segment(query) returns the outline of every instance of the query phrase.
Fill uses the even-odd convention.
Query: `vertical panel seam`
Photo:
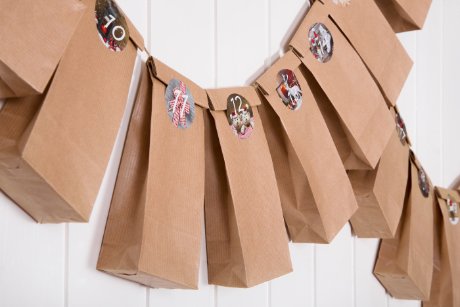
[[[69,271],[69,223],[65,223],[64,232],[64,239],[65,243],[64,248],[65,248],[64,253],[64,307],[68,307],[69,305],[68,296],[69,274],[68,269]]]
[[[356,254],[356,244],[355,239],[356,241],[356,236],[352,234],[352,242],[351,240],[352,246],[352,250],[351,248],[352,256],[352,264],[351,262],[352,269],[352,294],[351,292],[352,298],[352,306],[354,306],[356,307],[356,258],[355,260]]]
[[[213,18],[214,24],[214,31],[213,35],[214,45],[214,87],[217,88],[218,86],[218,39],[217,35],[218,29],[217,19],[218,17],[217,4],[217,0],[214,0],[214,14]]]
[[[312,306],[316,307],[317,305],[317,297],[316,293],[317,285],[317,265],[316,256],[317,248],[317,244],[314,244],[313,247],[313,253],[312,262],[313,266],[312,271],[313,272],[312,276],[313,282],[312,292],[312,297],[313,303],[312,301]]]
[[[149,51],[150,53],[152,49],[151,42],[152,44],[151,33],[151,0],[146,0],[147,4],[147,42],[147,47]]]
[[[440,185],[444,186],[444,144],[443,131],[444,119],[443,96],[443,51],[444,41],[443,13],[444,11],[443,6],[443,2],[444,1],[440,0],[441,22],[440,20],[441,26],[440,24],[441,32],[441,47],[440,72],[440,116],[440,132],[441,149],[440,147],[441,153],[440,165],[441,171],[440,175],[441,179]]]

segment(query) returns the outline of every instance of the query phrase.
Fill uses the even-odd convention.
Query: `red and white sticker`
[[[332,0],[334,4],[335,4],[340,7],[348,7],[350,4],[351,0]]]
[[[227,100],[227,118],[230,128],[235,135],[241,139],[246,139],[250,137],[253,131],[254,127],[254,117],[252,108],[248,100],[242,96],[238,94],[231,94]]]
[[[120,52],[125,48],[129,41],[129,29],[125,18],[118,6],[113,0],[97,0],[95,7],[95,20],[98,34],[103,44],[110,50],[116,52]]]
[[[452,224],[452,225],[456,225],[458,223],[459,219],[458,206],[458,202],[456,201],[449,195],[447,201],[447,206],[449,217],[449,219]]]

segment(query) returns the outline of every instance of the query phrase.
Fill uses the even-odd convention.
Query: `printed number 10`
[[[115,26],[112,31],[112,35],[115,40],[120,41],[125,37],[125,31],[123,27],[119,26]],[[107,29],[111,23],[116,20],[114,16],[110,15],[109,14],[110,19],[109,21],[105,26]],[[117,37],[115,34],[115,32],[117,29],[121,29],[122,33],[121,37]]]

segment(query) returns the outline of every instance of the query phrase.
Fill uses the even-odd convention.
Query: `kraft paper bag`
[[[399,96],[412,67],[413,63],[405,49],[391,27],[386,20],[377,6],[374,1],[325,0],[323,2],[327,9],[331,17],[350,42],[360,56],[384,95],[389,106],[395,106]]]
[[[198,285],[204,205],[205,156],[203,110],[207,108],[207,96],[205,90],[154,58],[150,58],[145,69],[130,123],[113,196],[97,266],[98,270],[154,288],[185,289],[198,289]]]
[[[109,10],[112,17],[116,10],[118,18],[112,22],[111,26],[119,27],[115,33],[119,39],[124,32],[124,41],[115,44],[109,34],[106,44],[98,32],[94,11],[90,9],[86,10],[62,58],[46,94],[35,98],[28,97],[8,99],[4,107],[13,109],[10,114],[25,112],[25,115],[13,116],[6,114],[9,120],[0,119],[0,131],[4,137],[0,139],[0,188],[34,219],[40,223],[88,222],[95,201],[112,152],[113,147],[125,109],[138,48],[144,49],[142,38],[134,27],[112,2],[112,6],[102,6],[103,11]],[[95,7],[96,1],[86,0],[81,2],[88,7]],[[28,101],[34,101],[29,110],[24,104]],[[42,106],[37,109],[37,104]]]
[[[0,57],[0,98],[18,97],[43,93],[57,66],[83,14],[86,8],[79,0],[43,0],[39,1],[17,0],[1,0],[0,5],[0,18],[1,22],[0,33],[1,40]]]
[[[248,288],[292,272],[288,242],[274,170],[258,109],[260,102],[254,87],[243,87],[208,90],[211,112],[205,112],[206,177],[205,200],[205,218],[209,284],[231,287]]]
[[[326,120],[332,130],[344,130],[341,134],[346,136],[349,146],[338,146],[339,153],[347,170],[356,169],[371,169],[375,168],[394,129],[394,122],[388,111],[385,100],[369,72],[359,56],[340,31],[329,16],[327,9],[321,2],[316,1],[306,16],[290,43],[292,49],[316,79],[335,109],[337,120]],[[332,136],[338,134],[331,131]],[[335,141],[340,143],[344,141]]]
[[[345,170],[331,136],[307,81],[303,76],[302,70],[304,66],[291,50],[289,51],[255,82],[261,94],[261,103],[259,110],[272,158],[283,210],[284,217],[292,241],[300,243],[330,243],[354,213],[357,208],[356,200]]]
[[[398,33],[409,31],[420,30],[422,29],[432,2],[432,0],[374,0],[389,23],[395,32]]]
[[[430,300],[423,302],[423,307],[460,306],[460,284],[459,280],[460,269],[460,265],[458,260],[460,256],[460,244],[458,243],[460,236],[459,225],[458,223],[459,219],[458,206],[460,202],[460,191],[456,190],[452,190],[436,187],[437,206],[435,211],[434,248],[434,263],[432,284]]]
[[[428,300],[430,296],[431,283],[433,270],[433,209],[435,197],[431,182],[415,155],[411,151],[410,168],[410,174],[403,213],[395,237],[391,239],[382,239],[378,257],[374,270],[374,274],[386,289],[394,298],[412,300]]]
[[[353,227],[354,231],[359,238],[393,238],[396,232],[402,213],[407,183],[409,167],[409,149],[410,143],[404,122],[400,114],[397,109],[392,107],[390,111],[395,121],[395,129],[389,141],[375,170],[349,170],[348,175],[358,202],[359,208],[350,220]]]

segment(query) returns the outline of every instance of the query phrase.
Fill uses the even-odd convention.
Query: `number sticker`
[[[180,129],[185,129],[189,127],[193,123],[194,119],[195,111],[195,107],[194,100],[192,94],[186,85],[181,81],[177,79],[172,79],[168,85],[166,89],[165,97],[166,107],[169,117],[172,122],[174,126]]]
[[[231,129],[233,133],[241,139],[245,139],[249,137],[252,133],[254,128],[254,117],[252,108],[249,102],[245,98],[237,94],[233,94],[228,97],[227,102],[227,119]]]
[[[405,124],[400,114],[398,113],[396,113],[395,118],[397,133],[398,131],[398,136],[403,146],[405,146],[407,141],[407,133]]]
[[[128,43],[129,39],[129,29],[123,13],[119,9],[116,3],[112,0],[97,0],[95,8],[95,18],[98,34],[105,46],[110,50],[117,52],[122,51]]]
[[[302,101],[302,92],[300,86],[297,79],[293,71],[286,69],[282,69],[277,75],[277,92],[283,103],[291,110],[297,110],[301,107]]]
[[[319,62],[323,63],[327,63],[331,59],[333,52],[334,47],[333,40],[332,36],[327,28],[324,24],[320,23],[316,23],[309,29],[309,37],[310,49],[313,55]]]
[[[418,178],[419,186],[423,196],[426,198],[428,198],[430,191],[431,191],[430,184],[423,168],[421,166],[418,172]]]
[[[337,6],[342,7],[348,7],[350,4],[351,0],[332,0]]]
[[[451,224],[455,225],[458,223],[459,219],[458,206],[458,202],[450,195],[448,195],[447,203],[447,207],[449,216],[449,221],[450,219]]]

